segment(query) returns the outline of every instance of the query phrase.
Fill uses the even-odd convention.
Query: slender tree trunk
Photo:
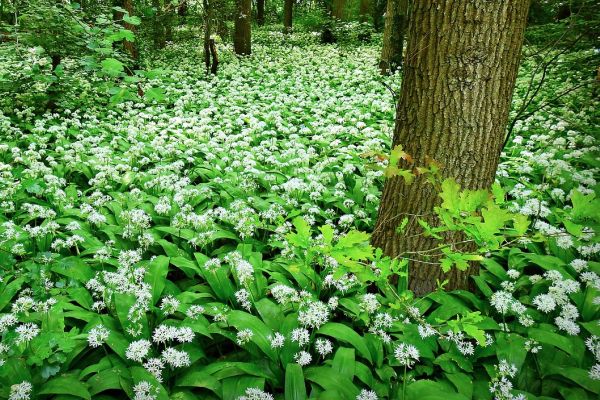
[[[291,33],[292,29],[293,17],[293,4],[294,0],[284,0],[284,17],[283,21],[284,29],[284,33]]]
[[[385,16],[385,25],[383,39],[383,44],[380,63],[379,66],[382,74],[391,74],[401,67],[402,63],[402,55],[404,44],[404,39],[406,31],[408,27],[408,14],[409,0],[388,0]]]
[[[518,68],[529,2],[525,0],[452,1],[448,0],[415,0],[412,7],[403,82],[397,110],[393,144],[401,144],[414,160],[410,162],[403,161],[402,169],[425,166],[427,158],[442,163],[442,177],[454,177],[463,188],[473,189],[488,188],[493,182],[504,137],[510,104]],[[469,288],[469,275],[477,271],[477,265],[462,273],[454,269],[447,274],[443,274],[436,258],[425,258],[421,252],[437,247],[439,242],[423,236],[416,215],[434,224],[433,207],[439,203],[438,194],[432,185],[423,177],[417,177],[412,185],[406,185],[400,176],[385,181],[378,217],[372,239],[373,246],[382,248],[387,256],[409,258],[409,287],[417,295],[423,295],[436,289],[438,281],[448,280],[447,289]],[[402,235],[396,232],[396,228],[405,216],[410,220]]]
[[[237,6],[235,18],[234,50],[237,55],[247,55],[251,54],[251,0],[237,0]]]
[[[265,11],[265,0],[257,0],[257,23],[259,26],[263,26],[265,21],[264,13]]]
[[[165,14],[165,38],[166,42],[172,42],[173,40],[173,21],[172,14],[168,13],[169,14]]]
[[[127,40],[124,40],[123,43],[125,49],[130,56],[134,61],[135,64],[137,64],[139,56],[138,49],[134,42],[131,42]],[[129,16],[134,16],[134,9],[133,0],[122,0],[123,8],[128,12]],[[124,28],[131,31],[135,33],[136,29],[136,26],[128,23],[124,23]]]
[[[344,11],[346,3],[346,0],[332,0],[332,17],[337,19],[342,20],[344,16]]]
[[[371,8],[371,14],[372,16],[374,29],[379,32],[383,30],[384,24],[384,18],[383,16],[385,12],[387,4],[387,1],[383,0],[373,0],[373,4]]]
[[[205,66],[207,75],[212,70],[211,65],[211,45],[215,41],[211,39],[212,23],[212,9],[209,0],[203,0],[204,33],[203,44]]]
[[[153,22],[154,36],[154,44],[155,48],[164,48],[166,43],[165,30],[165,16],[163,13],[161,5],[159,0],[153,0],[152,3],[154,9],[155,7],[155,13]]]
[[[370,0],[360,0],[359,11],[359,21],[362,22],[366,22],[368,19],[370,8]]]

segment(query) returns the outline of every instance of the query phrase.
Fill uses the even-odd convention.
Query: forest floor
[[[125,375],[131,384],[114,383],[130,394],[132,384],[147,380],[160,389],[160,396],[179,391],[183,400],[194,386],[208,397],[235,399],[250,386],[280,393],[284,378],[272,364],[296,362],[308,366],[303,376],[316,393],[328,390],[356,398],[362,388],[373,389],[383,398],[394,397],[401,388],[395,373],[384,368],[384,358],[394,358],[390,340],[414,343],[422,354],[414,376],[434,376],[444,390],[465,394],[457,376],[469,375],[475,389],[488,393],[496,354],[525,370],[534,368],[534,361],[509,348],[500,328],[503,319],[493,295],[511,286],[514,295],[540,324],[538,331],[515,327],[509,342],[518,347],[533,338],[545,345],[535,361],[549,366],[546,381],[571,382],[542,393],[540,380],[527,381],[527,373],[514,377],[517,388],[540,395],[568,397],[570,389],[591,396],[600,389],[587,373],[598,354],[583,353],[586,338],[600,333],[596,303],[600,282],[597,203],[599,162],[597,100],[591,101],[592,83],[554,99],[588,77],[572,66],[592,53],[592,49],[563,54],[530,107],[551,104],[516,124],[512,139],[502,155],[497,177],[506,194],[505,209],[532,217],[531,239],[492,255],[483,267],[476,294],[438,294],[419,304],[419,311],[429,322],[477,312],[485,316],[485,330],[499,345],[472,356],[466,337],[456,340],[458,350],[420,338],[416,328],[424,326],[421,317],[376,328],[374,311],[365,316],[365,290],[351,274],[334,275],[335,260],[325,257],[313,273],[302,270],[303,258],[327,233],[317,228],[329,224],[337,239],[373,230],[394,123],[394,94],[400,93],[400,76],[380,77],[377,67],[379,44],[320,45],[314,33],[298,33],[289,37],[264,29],[253,35],[253,57],[239,59],[223,50],[218,76],[205,76],[201,48],[193,41],[171,44],[152,63],[163,72],[143,88],[162,87],[161,101],[127,101],[108,108],[99,82],[82,74],[73,88],[72,109],[37,116],[30,110],[19,110],[16,117],[0,113],[3,140],[0,146],[1,263],[5,269],[0,284],[0,312],[14,314],[20,324],[32,323],[41,329],[31,346],[17,346],[5,360],[15,382],[26,380],[42,387],[67,362],[71,364],[60,372],[91,394],[105,390],[89,365],[102,372],[102,351],[86,353],[77,345],[90,339],[78,334],[102,326],[111,331],[105,347],[111,363],[140,365],[129,344],[148,337],[161,324],[190,327],[198,339],[179,347],[190,354],[183,367],[166,366],[164,388],[146,369],[131,367]],[[340,381],[328,371],[339,367],[323,348],[311,351],[315,333],[301,346],[291,336],[305,307],[324,305],[332,306],[322,321],[309,326],[321,328],[320,337],[332,340],[336,357],[350,357],[336,350],[352,345],[363,365]],[[557,277],[547,271],[560,271],[564,279],[581,283],[581,290],[570,298],[578,316],[554,320],[563,309],[541,314],[534,295],[547,292]],[[538,62],[525,58],[515,93],[511,118],[518,112]],[[58,330],[65,333],[60,346],[41,343]],[[285,335],[286,347],[279,352],[271,340],[277,331]],[[190,371],[210,375],[202,385],[191,383]],[[393,315],[389,299],[379,299],[376,309]],[[587,226],[572,223],[575,211],[588,218]],[[355,337],[338,326],[343,322],[359,333]],[[45,307],[54,310],[47,319],[37,312]],[[222,360],[245,364],[234,371]],[[416,395],[423,388],[414,382],[408,388]],[[550,241],[539,242],[536,235],[554,236]],[[570,362],[569,350],[578,352],[579,359]],[[49,346],[35,359],[35,348]],[[306,224],[291,222],[301,216]]]

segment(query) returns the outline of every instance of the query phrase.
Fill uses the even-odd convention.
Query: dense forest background
[[[385,0],[0,0],[0,399],[221,399],[244,400],[358,399],[483,399],[596,399],[600,394],[600,202],[599,170],[600,6],[592,0]]]

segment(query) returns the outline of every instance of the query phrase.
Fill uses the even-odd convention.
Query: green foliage
[[[406,171],[412,160],[400,147],[389,148],[395,102],[380,82],[375,62],[379,47],[353,39],[342,45],[321,46],[316,35],[299,31],[282,40],[279,26],[256,31],[253,57],[238,60],[219,42],[223,65],[219,77],[204,77],[193,26],[179,26],[178,37],[192,37],[146,58],[136,71],[119,42],[126,40],[148,47],[145,6],[136,2],[140,15],[122,18],[140,29],[134,33],[113,20],[109,5],[100,2],[87,9],[33,1],[31,7],[43,7],[53,30],[62,22],[74,48],[42,36],[31,52],[16,53],[13,43],[1,44],[4,83],[20,96],[14,105],[4,101],[0,121],[0,398],[9,398],[19,391],[29,398],[52,399],[81,398],[234,399],[245,398],[311,399],[474,399],[509,398],[501,389],[533,399],[594,399],[600,392],[597,379],[599,298],[597,148],[594,133],[597,110],[575,94],[552,103],[554,107],[515,126],[515,134],[502,159],[496,183],[488,190],[464,190],[434,162]],[[430,259],[450,274],[479,262],[473,291],[434,292],[417,299],[409,289],[409,256],[391,259],[370,244],[382,183],[398,175],[405,183],[424,178],[440,196],[433,220],[398,219],[398,234],[411,235],[420,227],[439,243]],[[35,114],[29,106],[34,86],[64,88],[53,113]],[[584,72],[558,69],[541,92],[541,102],[568,88],[568,77]],[[526,59],[517,86],[516,107],[520,106],[533,65]],[[43,21],[36,17],[25,21],[18,38],[23,42]],[[52,51],[62,50],[62,67],[48,71]],[[568,66],[591,50],[564,55]],[[474,245],[472,251],[459,250],[457,237]],[[398,76],[382,78],[397,90]],[[16,76],[18,56],[27,67]],[[107,108],[107,91],[115,103]]]

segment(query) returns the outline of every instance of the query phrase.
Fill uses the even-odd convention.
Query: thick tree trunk
[[[346,0],[332,0],[332,17],[337,19],[342,20],[344,16],[344,11],[346,3]]]
[[[234,49],[235,53],[239,55],[247,55],[251,54],[251,0],[237,0],[237,4],[235,20]]]
[[[360,0],[359,11],[359,21],[362,22],[366,22],[368,19],[370,8],[370,0]]]
[[[408,10],[409,0],[388,0],[385,16],[385,25],[383,39],[383,44],[380,63],[379,66],[382,74],[391,74],[401,67],[402,61],[402,55],[404,43],[404,39],[408,25]]]
[[[284,16],[283,21],[284,29],[284,33],[289,33],[292,31],[293,13],[293,4],[294,0],[284,0]]]
[[[265,21],[264,13],[265,11],[265,0],[257,0],[257,22],[258,26],[263,26]]]
[[[429,158],[442,164],[442,176],[455,178],[463,188],[473,189],[488,188],[493,182],[504,137],[510,104],[518,69],[529,0],[498,0],[457,2],[449,0],[414,0],[412,8],[402,88],[397,110],[393,144],[401,144],[414,159],[410,164],[403,161],[402,169],[424,166]],[[416,219],[418,216],[434,224],[432,213],[439,201],[437,191],[422,177],[417,177],[412,185],[406,185],[400,176],[386,180],[372,242],[374,246],[382,248],[387,256],[409,258],[409,287],[417,295],[423,295],[436,289],[438,281],[448,280],[447,289],[469,288],[469,274],[476,272],[477,265],[464,272],[453,269],[449,274],[443,274],[436,258],[425,258],[422,252],[439,246],[437,241],[424,237]],[[404,217],[410,218],[403,235],[395,232]]]

